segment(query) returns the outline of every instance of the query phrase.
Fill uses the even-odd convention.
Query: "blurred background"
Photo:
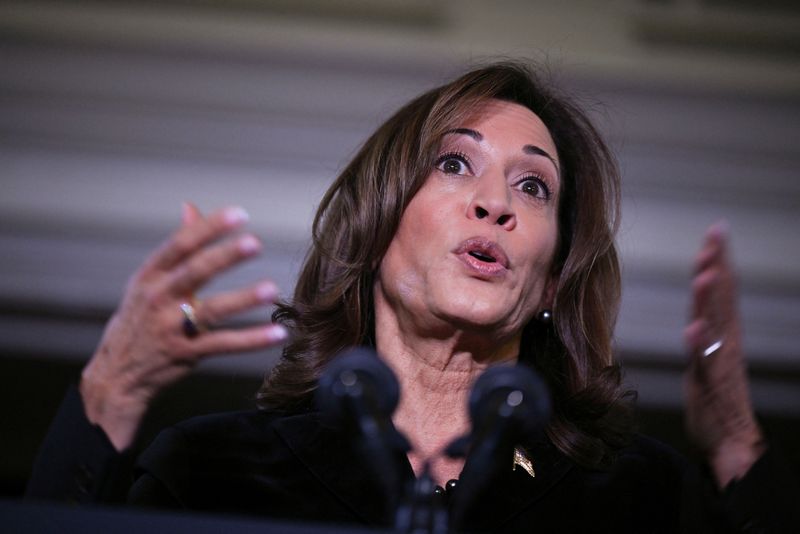
[[[791,0],[621,0],[601,1],[447,0],[119,0],[7,1],[0,4],[0,497],[21,495],[37,448],[67,386],[77,380],[123,290],[127,278],[144,256],[179,223],[181,200],[192,200],[205,210],[231,204],[244,205],[266,247],[263,257],[218,281],[211,290],[250,282],[268,274],[288,293],[308,242],[311,217],[325,188],[371,130],[411,97],[483,61],[512,57],[530,59],[590,110],[618,153],[624,176],[624,210],[619,240],[624,264],[624,296],[616,344],[629,384],[638,389],[642,429],[686,451],[681,416],[682,331],[687,311],[691,261],[707,225],[722,218],[729,222],[741,281],[746,338],[755,402],[768,433],[798,467],[800,455],[800,175],[800,4]],[[189,379],[165,393],[147,423],[142,442],[161,426],[193,414],[252,406],[253,393],[277,355],[276,351],[210,360]]]

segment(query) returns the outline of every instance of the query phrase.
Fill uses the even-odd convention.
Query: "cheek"
[[[446,223],[447,215],[440,202],[426,194],[423,188],[412,200],[406,208],[394,237],[382,261],[382,270],[395,277],[399,287],[406,291],[415,286],[425,267],[441,250],[444,239],[443,233],[447,227]]]
[[[453,214],[456,207],[451,199],[445,198],[435,192],[422,190],[415,197],[407,208],[403,216],[395,238],[402,240],[404,247],[411,248],[416,251],[435,248],[444,244],[442,240],[455,219]]]
[[[547,224],[548,230],[532,240],[528,240],[527,245],[529,251],[529,257],[527,261],[527,266],[524,270],[524,278],[521,283],[526,308],[537,308],[552,275],[553,263],[557,246],[557,239],[555,223]]]

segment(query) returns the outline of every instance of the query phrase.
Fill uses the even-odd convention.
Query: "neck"
[[[401,388],[400,403],[393,417],[394,425],[409,438],[413,449],[409,457],[415,472],[419,474],[425,462],[430,460],[434,479],[440,484],[459,476],[463,463],[442,458],[442,450],[454,439],[469,431],[468,398],[473,383],[488,366],[515,362],[519,351],[519,336],[509,340],[490,339],[484,332],[474,332],[461,328],[437,328],[436,335],[420,331],[412,325],[405,325],[388,307],[375,302],[375,330],[377,351],[398,377]]]

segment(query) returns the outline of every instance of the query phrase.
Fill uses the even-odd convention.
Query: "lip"
[[[482,275],[489,276],[498,276],[503,274],[509,269],[509,261],[505,252],[501,246],[491,240],[481,237],[471,237],[459,244],[452,252],[468,267],[472,270]],[[470,253],[474,253],[492,258],[495,261],[484,261]]]

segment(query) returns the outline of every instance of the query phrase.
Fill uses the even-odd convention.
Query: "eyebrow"
[[[539,155],[544,157],[550,160],[558,172],[560,173],[560,169],[556,161],[548,152],[541,148],[537,146],[533,145],[526,145],[522,148],[524,153],[534,155]]]
[[[475,130],[467,128],[455,128],[445,132],[445,135],[450,134],[459,134],[466,135],[470,137],[479,142],[483,141],[483,135],[479,132]]]
[[[540,147],[528,144],[523,146],[523,151],[525,154],[542,156],[550,160],[558,173],[560,173],[560,169],[554,157]],[[445,135],[450,134],[457,134],[466,135],[474,139],[475,141],[480,142],[483,140],[483,135],[478,131],[468,128],[455,128],[445,132]]]

